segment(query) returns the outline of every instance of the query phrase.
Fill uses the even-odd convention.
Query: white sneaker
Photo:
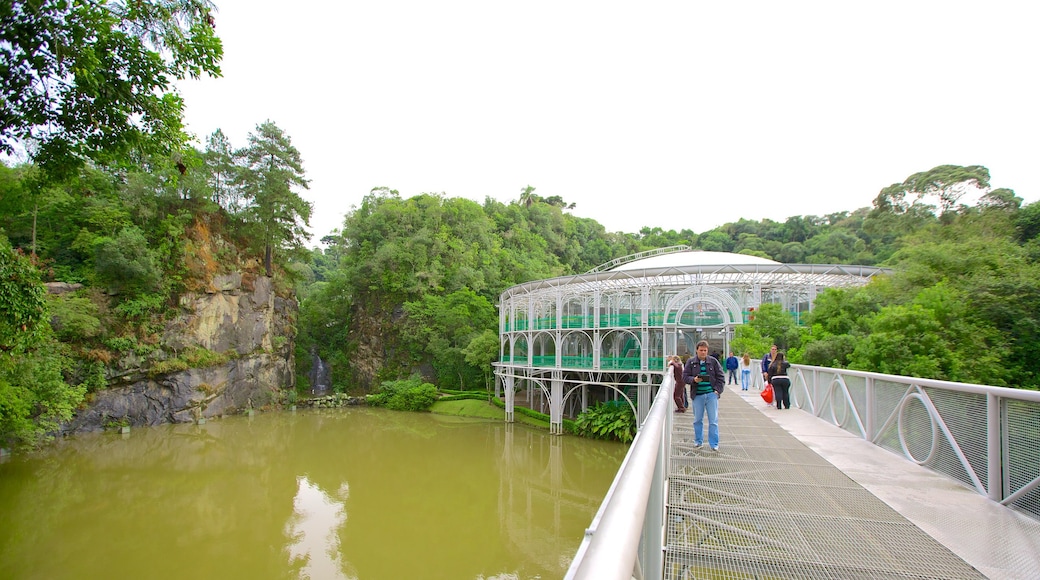
[[[697,443],[693,446],[696,448],[698,448],[698,449],[703,447],[703,443]]]
[[[713,451],[717,452],[719,448],[717,446],[715,447],[711,447],[711,451]]]

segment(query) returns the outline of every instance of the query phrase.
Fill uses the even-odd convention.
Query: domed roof
[[[651,256],[625,263],[611,269],[611,271],[625,271],[673,267],[702,266],[729,265],[779,265],[779,262],[755,256],[725,252],[689,250]]]

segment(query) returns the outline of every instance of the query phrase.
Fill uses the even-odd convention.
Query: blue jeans
[[[749,369],[741,370],[741,384],[742,390],[749,390],[751,372]]]
[[[708,429],[708,441],[709,447],[715,448],[719,446],[718,409],[718,394],[714,392],[698,395],[693,398],[693,407],[695,444],[699,445],[703,444],[703,422],[705,411],[707,412],[709,426]]]

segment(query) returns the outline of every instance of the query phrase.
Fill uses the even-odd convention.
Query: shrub
[[[50,304],[51,323],[58,337],[64,341],[75,341],[93,338],[99,335],[102,327],[97,306],[87,298],[70,296],[68,297],[54,297],[49,300]]]
[[[636,419],[630,406],[624,401],[611,401],[600,403],[584,411],[575,419],[575,433],[583,436],[600,439],[615,439],[625,443],[632,442],[636,433]]]
[[[443,396],[438,399],[440,401],[473,400],[488,401],[490,397],[489,394],[483,391],[471,391],[467,392],[456,392],[456,394],[451,394]]]
[[[418,411],[427,411],[437,399],[437,390],[435,386],[429,383],[424,383],[417,377],[407,379],[383,382],[380,386],[379,393],[367,396],[367,403],[371,406],[380,406],[395,410]]]
[[[229,360],[230,355],[215,352],[201,347],[189,347],[178,356],[169,359],[154,362],[149,370],[149,375],[154,378],[161,375],[183,371],[192,368],[205,368],[222,364]]]

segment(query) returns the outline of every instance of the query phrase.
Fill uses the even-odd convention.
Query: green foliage
[[[95,392],[103,389],[107,387],[107,379],[105,373],[105,365],[99,361],[89,361],[84,367],[84,374],[81,386],[85,389],[87,393]]]
[[[86,159],[125,161],[127,154],[134,150],[159,151],[182,143],[182,102],[175,89],[175,80],[207,74],[218,77],[222,47],[212,25],[211,4],[204,0],[112,2],[71,2],[60,0],[9,3],[0,13],[0,51],[4,79],[0,110],[0,151],[8,153],[33,141],[34,161],[55,176],[68,175]]]
[[[454,394],[444,395],[437,399],[438,402],[454,401],[459,400],[476,400],[487,401],[489,397],[488,393],[484,392],[470,391],[461,391]]]
[[[474,337],[463,351],[466,363],[471,366],[479,369],[483,372],[485,389],[490,392],[494,379],[492,364],[498,358],[500,346],[497,333],[493,330],[488,329]]]
[[[82,400],[85,389],[66,384],[62,373],[68,365],[65,349],[53,337],[47,315],[47,304],[38,271],[28,259],[13,251],[4,238],[0,237],[0,444],[34,444],[47,438],[61,422],[71,418],[73,410]]]
[[[193,346],[186,349],[174,357],[154,362],[149,370],[149,376],[155,377],[171,373],[178,372],[193,368],[205,368],[226,363],[232,357],[227,353],[218,353],[202,347]]]
[[[486,386],[491,353],[487,341],[487,333],[496,328],[497,318],[493,305],[485,298],[468,289],[462,289],[445,296],[427,294],[417,301],[404,303],[404,311],[408,313],[411,331],[408,340],[415,348],[431,356],[439,384],[450,387],[458,386],[462,388],[475,383]],[[473,349],[479,348],[483,344],[482,350],[467,350],[479,337],[484,337]],[[477,365],[467,364],[467,352]],[[494,348],[497,353],[497,337]]]
[[[367,403],[372,406],[386,407],[392,410],[409,411],[428,411],[438,397],[436,387],[429,383],[424,383],[418,376],[406,379],[383,382],[380,386],[379,393],[367,396]]]
[[[95,266],[99,281],[116,291],[136,295],[142,292],[154,291],[158,288],[161,275],[154,256],[142,231],[138,227],[131,226],[122,229],[114,238],[103,237],[94,242],[95,252]]]
[[[114,311],[129,321],[139,324],[145,323],[156,317],[160,317],[166,310],[167,298],[161,294],[149,293],[145,293],[119,303],[114,309]]]
[[[303,242],[311,237],[305,228],[309,223],[312,205],[295,192],[294,188],[306,189],[309,181],[305,180],[301,154],[291,143],[290,138],[270,120],[257,126],[255,131],[248,136],[248,146],[238,154],[244,165],[244,170],[237,173],[242,194],[247,199],[243,212],[247,222],[255,225],[258,238],[262,241],[264,264],[267,276],[273,276],[273,262],[275,250],[301,251]]]
[[[58,338],[64,341],[84,341],[98,337],[103,330],[98,307],[93,301],[85,297],[69,295],[49,298],[49,308],[51,316],[51,324]]]
[[[626,401],[620,400],[600,403],[583,411],[575,420],[574,425],[575,433],[582,436],[599,439],[611,439],[627,443],[631,442],[635,437],[637,425],[635,416],[631,408]]]
[[[12,249],[5,238],[0,237],[0,351],[8,351],[28,348],[40,341],[44,332],[49,329],[46,319],[46,306],[45,293],[38,269],[34,267],[29,259]]]
[[[774,303],[767,303],[761,305],[755,312],[753,317],[747,324],[737,328],[739,335],[735,337],[733,350],[762,353],[767,352],[772,344],[776,344],[780,350],[788,350],[800,346],[801,338],[797,325],[792,315],[783,309],[782,305]]]

